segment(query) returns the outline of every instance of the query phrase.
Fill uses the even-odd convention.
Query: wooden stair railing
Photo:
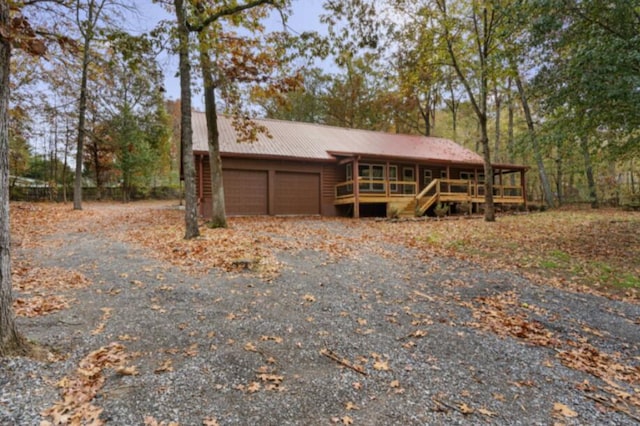
[[[416,202],[417,200],[415,211],[416,216],[422,216],[432,205],[438,201],[440,194],[440,179],[433,179],[416,197]],[[429,197],[424,203],[420,200],[428,195],[431,190],[435,189],[435,193]]]
[[[416,206],[416,216],[421,216],[434,204],[439,200],[439,193],[437,193],[432,196],[424,203],[418,206]]]
[[[437,186],[438,187],[436,191],[437,192],[439,192],[439,186],[440,180],[438,179],[434,179],[418,194],[417,194],[415,198],[419,200],[427,195],[426,194]]]

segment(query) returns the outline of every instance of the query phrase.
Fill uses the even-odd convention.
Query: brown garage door
[[[229,215],[264,215],[268,214],[268,176],[267,171],[227,170],[223,170],[223,177],[226,213]]]
[[[311,215],[320,214],[320,175],[316,173],[306,173],[276,172],[275,178],[275,214],[282,215]]]

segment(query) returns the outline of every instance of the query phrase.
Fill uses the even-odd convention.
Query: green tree
[[[489,83],[498,71],[498,56],[504,22],[508,16],[505,2],[498,0],[469,1],[459,2],[454,6],[443,0],[435,0],[435,9],[443,34],[443,42],[449,55],[450,63],[462,85],[477,117],[480,130],[480,141],[484,161],[485,221],[495,221],[495,209],[493,199],[493,168],[491,162],[488,127],[489,111],[488,101],[489,97]]]
[[[300,87],[296,89],[274,95],[272,91],[254,88],[251,93],[251,101],[259,105],[264,111],[266,117],[283,120],[313,123],[326,123],[328,114],[324,98],[328,96],[329,86],[332,77],[324,73],[321,68],[312,68],[305,73]]]
[[[546,116],[553,119],[544,124],[555,131],[558,137],[571,141],[582,153],[584,170],[589,188],[589,198],[593,207],[597,207],[599,203],[593,160],[603,154],[606,158],[636,157],[640,151],[640,135],[637,130],[640,126],[640,59],[640,14],[637,3],[622,0],[607,2],[599,0],[538,0],[535,4],[539,12],[530,22],[533,42],[538,44],[542,60],[540,70],[534,80],[543,100]]]
[[[26,139],[21,133],[15,131],[10,133],[9,138],[9,172],[16,177],[25,175],[29,168],[31,156],[31,148]]]
[[[120,177],[123,190],[123,201],[128,201],[133,188],[150,186],[151,178],[168,167],[168,153],[170,141],[170,129],[161,93],[161,73],[156,62],[151,40],[143,36],[134,37],[122,33],[111,36],[113,50],[105,69],[114,81],[103,91],[102,100],[107,102],[104,108],[108,123],[103,128],[106,132],[105,138],[97,138],[93,134],[91,139],[104,140],[106,145],[114,150],[115,161],[114,165],[120,172]]]
[[[122,0],[76,0],[74,7],[75,21],[82,44],[80,51],[81,69],[80,91],[78,102],[78,120],[76,154],[76,173],[74,187],[74,209],[82,210],[82,168],[84,156],[84,148],[87,130],[86,125],[86,120],[88,96],[88,83],[91,66],[97,62],[94,46],[107,31],[113,31],[117,17],[121,14],[122,10],[128,8]]]

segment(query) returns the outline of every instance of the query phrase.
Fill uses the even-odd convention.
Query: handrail
[[[439,193],[437,192],[431,196],[426,202],[421,205],[419,204],[416,205],[416,216],[422,216],[429,208],[432,205],[437,201],[439,197]]]
[[[415,197],[418,200],[422,198],[432,189],[437,185],[438,185],[438,187],[435,193],[439,193],[439,186],[440,180],[438,179],[434,179]]]

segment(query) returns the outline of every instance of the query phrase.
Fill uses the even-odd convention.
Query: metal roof
[[[349,156],[353,155],[400,158],[427,161],[475,164],[483,164],[482,157],[450,140],[441,138],[398,134],[342,128],[316,124],[268,119],[254,119],[256,123],[267,128],[271,138],[266,133],[260,133],[255,142],[239,142],[231,118],[219,114],[218,121],[221,154],[229,156],[234,155],[249,157],[280,157],[294,159],[321,160],[333,160],[339,156]],[[193,111],[192,115],[193,133],[193,151],[208,152],[206,120],[204,112]]]

